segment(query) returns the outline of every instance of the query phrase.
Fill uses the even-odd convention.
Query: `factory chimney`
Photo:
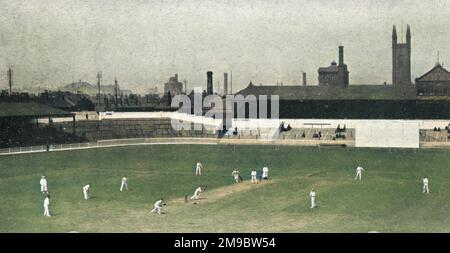
[[[344,48],[343,46],[339,46],[339,66],[343,66],[344,64]]]
[[[224,95],[227,95],[228,93],[228,73],[224,73]]]
[[[212,95],[213,93],[213,73],[212,71],[208,71],[207,74],[207,95]]]

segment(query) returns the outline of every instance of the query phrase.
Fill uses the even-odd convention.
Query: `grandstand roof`
[[[73,113],[64,111],[59,109],[55,108],[42,104],[31,102],[27,103],[0,103],[0,118],[5,117],[28,117],[32,118],[53,116],[54,117],[66,117],[73,116]]]
[[[246,96],[251,94],[256,96],[261,95],[279,95],[281,100],[361,100],[373,100],[382,99],[391,100],[412,99],[416,99],[416,91],[415,86],[412,85],[407,87],[398,87],[391,85],[350,85],[344,88],[312,85],[304,86],[295,85],[289,86],[262,85],[258,86],[254,85],[249,85],[244,89],[236,93]]]

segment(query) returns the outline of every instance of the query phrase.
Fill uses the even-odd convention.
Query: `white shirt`
[[[88,192],[90,188],[90,185],[85,185],[83,188],[84,193],[85,192]]]
[[[268,167],[263,167],[263,175],[266,176],[268,175]]]
[[[122,184],[126,184],[127,183],[127,179],[125,176],[122,180]]]
[[[358,173],[361,173],[364,169],[360,166],[359,165],[356,169],[357,174]]]
[[[316,195],[317,194],[313,191],[310,192],[310,197],[315,197]]]
[[[197,163],[197,168],[201,168],[201,163]]]
[[[50,203],[49,202],[49,198],[45,198],[44,201],[44,207],[48,207]]]
[[[423,179],[423,184],[426,185],[428,185],[428,179],[426,178]]]
[[[40,185],[42,186],[46,186],[47,184],[47,180],[44,178],[43,177],[40,181]]]
[[[257,172],[256,171],[252,171],[251,174],[251,176],[256,176],[257,174]]]
[[[202,192],[202,188],[200,187],[198,187],[195,191],[195,193],[193,194],[197,195],[197,194]]]
[[[158,200],[155,204],[155,207],[161,207],[162,205],[162,200]]]
[[[236,170],[235,169],[232,173],[232,176],[237,177],[239,176],[239,172]]]

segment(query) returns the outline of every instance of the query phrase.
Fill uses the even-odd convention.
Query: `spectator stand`
[[[30,145],[45,145],[51,143],[62,143],[74,141],[80,142],[82,140],[74,136],[76,131],[75,118],[75,114],[45,105],[33,102],[27,103],[0,103],[0,147],[14,147]],[[60,118],[58,117],[72,118],[72,132],[68,134],[55,127],[53,123],[53,118]],[[48,119],[48,125],[42,126],[44,125],[39,124],[39,120],[44,118]]]

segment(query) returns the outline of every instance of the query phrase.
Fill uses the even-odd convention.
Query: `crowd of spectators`
[[[41,125],[25,120],[0,120],[0,148],[6,148],[21,147],[34,146],[58,144],[75,143],[83,142],[83,138],[68,133],[61,128],[57,128],[47,125]]]

